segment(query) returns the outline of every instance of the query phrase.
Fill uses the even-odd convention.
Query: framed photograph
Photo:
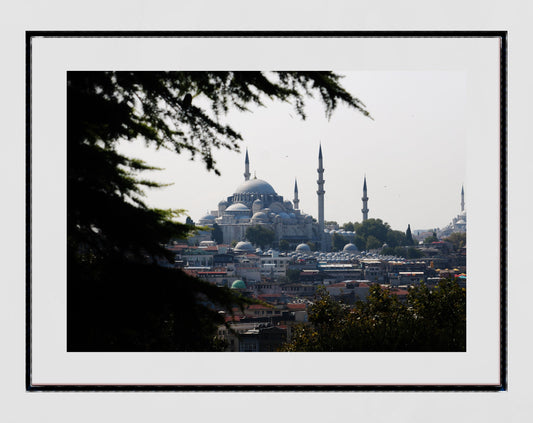
[[[33,32],[26,32],[27,178],[26,390],[313,391],[498,391],[507,389],[506,281],[507,215],[507,33],[495,31],[345,32]],[[185,276],[162,286],[174,271]],[[191,289],[193,279],[204,280],[198,292]],[[231,307],[216,307],[217,300]]]

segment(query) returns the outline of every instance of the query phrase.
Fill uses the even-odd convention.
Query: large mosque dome
[[[241,203],[236,203],[226,208],[225,212],[248,212],[251,210],[245,205]]]
[[[274,188],[267,182],[263,180],[259,179],[251,179],[243,183],[235,190],[235,194],[252,194],[267,195],[271,194],[272,195],[276,195]]]

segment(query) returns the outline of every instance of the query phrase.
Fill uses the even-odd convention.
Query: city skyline
[[[124,145],[120,149],[128,155],[144,159],[149,164],[166,169],[144,176],[173,186],[147,192],[147,203],[155,207],[185,209],[194,221],[217,207],[218,202],[231,195],[244,180],[245,152],[248,148],[251,176],[269,182],[279,195],[292,202],[295,178],[298,182],[300,209],[318,219],[317,176],[319,144],[323,149],[325,189],[325,220],[340,223],[362,221],[363,180],[367,178],[369,218],[380,218],[397,230],[405,230],[410,223],[412,230],[444,227],[460,212],[461,186],[465,186],[465,202],[468,209],[468,187],[466,179],[466,75],[460,71],[336,72],[346,76],[342,82],[346,89],[365,104],[373,119],[340,105],[329,121],[325,116],[322,105],[315,99],[308,99],[305,110],[308,119],[302,121],[290,105],[266,101],[265,107],[254,109],[249,113],[231,111],[222,119],[243,135],[240,153],[223,150],[212,151],[222,176],[208,172],[200,161],[191,162],[187,153],[178,155],[172,152],[147,150],[142,142]]]

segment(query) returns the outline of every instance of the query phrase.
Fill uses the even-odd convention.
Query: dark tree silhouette
[[[185,237],[193,227],[176,221],[182,210],[162,210],[149,207],[143,200],[144,189],[164,186],[143,177],[146,171],[157,170],[141,160],[126,157],[117,151],[117,143],[126,140],[143,139],[147,144],[181,153],[189,152],[193,158],[199,156],[207,169],[219,174],[212,149],[225,148],[238,151],[241,134],[222,122],[223,115],[231,108],[247,111],[251,106],[263,106],[266,98],[292,103],[300,116],[305,119],[304,106],[306,97],[316,94],[322,100],[328,117],[341,102],[368,116],[363,104],[342,88],[339,75],[329,72],[88,72],[69,71],[67,75],[67,232],[68,350],[207,350],[215,348],[212,341],[216,325],[224,322],[213,306],[228,308],[245,301],[228,290],[219,289],[190,277],[170,267],[174,256],[164,245],[171,240]]]
[[[358,302],[356,306],[351,308],[340,303],[331,298],[325,289],[319,290],[313,304],[309,309],[309,325],[296,326],[293,331],[292,341],[283,347],[283,351],[442,351],[466,351],[466,292],[453,280],[440,281],[436,288],[430,289],[423,284],[410,290],[406,303],[402,303],[396,295],[378,285],[372,285],[367,300]]]
[[[216,242],[218,245],[223,244],[223,234],[222,230],[218,224],[214,222],[213,226],[212,235],[211,233],[212,240]]]
[[[249,226],[246,230],[245,238],[253,244],[259,246],[262,250],[266,247],[271,245],[275,238],[275,234],[274,231],[266,227],[259,225]]]

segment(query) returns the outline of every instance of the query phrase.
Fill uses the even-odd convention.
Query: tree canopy
[[[165,187],[144,177],[145,172],[158,170],[138,158],[127,157],[117,151],[118,142],[142,139],[146,144],[200,158],[208,170],[219,173],[213,153],[214,149],[225,148],[237,151],[242,137],[236,129],[222,122],[224,114],[232,107],[246,112],[253,106],[265,106],[268,99],[291,103],[301,118],[305,118],[305,99],[315,95],[321,100],[328,118],[340,103],[369,116],[363,104],[342,87],[339,74],[328,72],[156,72],[68,71],[67,76],[67,231],[68,349],[73,350],[212,349],[213,322],[221,322],[212,312],[214,303],[229,309],[243,300],[233,293],[211,287],[171,267],[174,254],[164,246],[170,241],[187,236],[193,226],[178,222],[183,210],[161,210],[146,205],[143,190]]]
[[[433,290],[423,284],[410,290],[405,303],[400,301],[397,295],[379,285],[373,285],[366,300],[358,302],[355,307],[349,307],[331,298],[325,289],[319,290],[315,301],[309,309],[309,324],[302,324],[294,328],[291,342],[282,347],[284,351],[389,351],[393,352],[406,351],[466,351],[466,293],[454,280],[443,280]]]
[[[331,235],[332,249],[334,251],[341,251],[343,248],[348,242],[348,240],[342,235],[337,233],[333,233],[332,237]]]
[[[260,247],[262,250],[266,247],[271,245],[275,238],[275,234],[273,230],[261,225],[255,225],[247,228],[245,235],[246,239],[255,245]]]
[[[450,242],[453,246],[455,250],[458,250],[466,246],[466,233],[464,232],[454,232],[444,239],[444,241]]]

